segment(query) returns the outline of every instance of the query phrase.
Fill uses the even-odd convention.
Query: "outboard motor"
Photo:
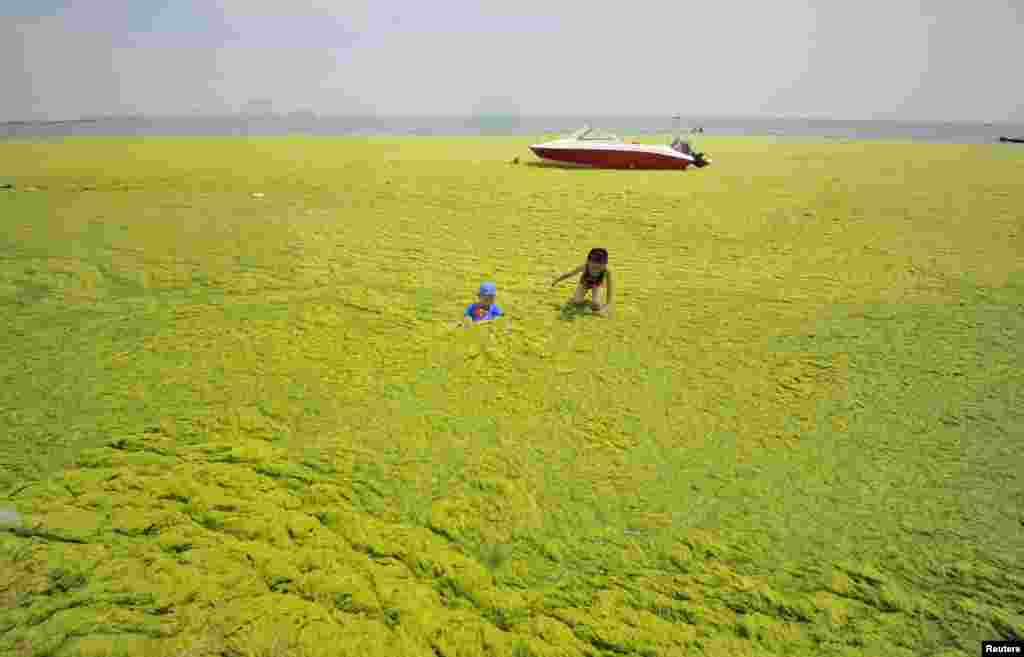
[[[679,152],[690,156],[694,158],[693,165],[699,168],[706,166],[710,164],[710,160],[706,158],[705,154],[701,152],[697,152],[693,151],[690,143],[679,136],[679,123],[681,116],[677,115],[673,117],[676,122],[675,130],[677,135],[671,144],[671,148]],[[698,131],[703,132],[702,126]]]
[[[694,159],[694,166],[700,168],[708,165],[711,162],[706,158],[704,153],[700,152],[694,152],[688,141],[683,140],[677,137],[672,143],[671,147],[678,152],[688,155],[691,155]]]

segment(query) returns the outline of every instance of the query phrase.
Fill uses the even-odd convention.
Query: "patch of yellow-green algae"
[[[0,511],[11,527],[0,533],[0,653],[19,655],[510,655],[962,655],[976,653],[978,641],[1024,634],[1020,457],[1022,362],[1024,156],[1003,147],[707,137],[712,167],[690,173],[583,171],[537,166],[516,139],[88,139],[0,143],[0,166],[15,188],[0,192],[0,451]],[[615,315],[606,319],[562,307],[572,285],[548,286],[597,245],[609,248],[616,285]],[[449,328],[483,279],[496,280],[508,320],[460,331]]]

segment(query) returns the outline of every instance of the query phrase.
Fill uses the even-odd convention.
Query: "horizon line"
[[[520,114],[500,113],[478,114],[417,114],[413,113],[389,114],[372,112],[360,113],[322,113],[311,110],[291,110],[279,112],[254,113],[236,112],[212,113],[137,113],[89,115],[63,119],[12,119],[0,121],[0,125],[29,125],[96,122],[118,120],[185,119],[280,119],[297,117],[319,119],[453,119],[470,120],[493,119],[573,119],[578,120],[633,119],[690,120],[750,120],[847,122],[870,123],[894,123],[918,125],[940,124],[1007,125],[1024,125],[1024,120],[993,120],[953,118],[949,119],[927,119],[876,117],[849,117],[793,114],[656,114],[652,113],[632,114],[582,113]]]

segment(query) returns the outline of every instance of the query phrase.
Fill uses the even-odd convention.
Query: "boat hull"
[[[692,159],[668,153],[639,150],[619,150],[611,148],[589,148],[549,147],[542,144],[529,147],[535,155],[543,160],[565,164],[597,168],[622,169],[668,169],[683,170],[694,164]]]

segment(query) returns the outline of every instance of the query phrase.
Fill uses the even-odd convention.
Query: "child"
[[[504,316],[504,314],[500,307],[494,303],[496,295],[496,285],[492,282],[486,282],[480,285],[478,296],[479,302],[470,304],[466,309],[462,319],[463,325],[468,325],[480,321],[485,321],[494,319]]]
[[[578,285],[571,303],[576,304],[584,304],[587,292],[591,290],[593,301],[588,304],[595,312],[604,313],[610,312],[612,301],[612,279],[610,270],[607,268],[608,256],[607,250],[602,248],[594,248],[589,252],[585,264],[553,280],[552,287],[561,281],[577,274],[581,274]],[[606,297],[603,306],[598,300],[599,289],[603,287],[606,289]]]

